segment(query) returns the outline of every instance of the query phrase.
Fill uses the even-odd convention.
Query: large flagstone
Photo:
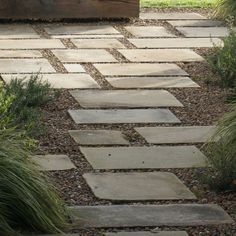
[[[223,24],[223,22],[222,21],[208,20],[170,20],[172,21],[168,21],[168,23],[175,27],[213,27],[222,26]]]
[[[179,107],[184,106],[171,94],[165,90],[95,90],[91,91],[87,90],[79,91],[81,90],[73,90],[69,92],[79,103],[82,107],[89,108],[104,108],[127,107],[165,107],[172,106]]]
[[[83,175],[87,183],[95,195],[97,197],[101,199],[117,200],[122,201],[131,200],[135,201],[142,200],[166,200],[189,199],[196,199],[196,197],[174,174],[166,172],[128,172],[124,173],[87,173]]]
[[[24,50],[0,50],[0,58],[41,58],[42,56],[42,55],[39,51],[31,50],[30,51]],[[1,46],[1,42],[0,40],[0,44]]]
[[[93,109],[89,110],[82,109],[78,110],[69,110],[69,113],[75,123],[80,124],[105,124],[128,123],[180,123],[180,121],[170,110],[166,109],[129,109],[102,110],[102,109],[97,110]]]
[[[70,40],[75,44],[77,48],[83,48],[87,49],[92,48],[125,48],[125,46],[120,42],[116,39],[74,39]]]
[[[80,149],[84,156],[94,169],[148,169],[171,168],[185,168],[206,167],[206,160],[204,154],[198,149],[194,146],[153,146],[151,147],[96,147],[92,148],[82,147]]]
[[[160,231],[156,232],[148,231],[140,231],[130,232],[120,231],[122,232],[108,233],[103,234],[106,236],[188,236],[187,232],[183,231]]]
[[[86,34],[88,35],[83,34],[79,35],[80,34],[70,34],[66,35],[51,35],[51,38],[58,39],[98,39],[101,38],[99,39],[109,38],[107,39],[112,38],[124,38],[124,36],[120,34]]]

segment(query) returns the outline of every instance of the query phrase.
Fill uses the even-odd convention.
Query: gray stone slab
[[[84,35],[89,35],[112,34],[120,34],[113,26],[109,25],[88,25],[84,26],[78,25],[73,24],[75,25],[60,25],[56,26],[54,25],[47,27],[45,27],[45,29],[48,34],[71,35],[75,34]]]
[[[205,59],[190,49],[120,49],[119,52],[130,61],[133,62],[173,62],[177,61],[177,62],[181,61],[186,62],[198,61],[202,61]]]
[[[160,144],[169,143],[200,143],[208,141],[210,137],[211,137],[215,130],[215,126],[183,126],[181,127],[145,127],[135,128],[136,131],[145,138],[147,142],[152,143]]]
[[[70,130],[69,133],[71,136],[75,141],[76,142],[82,145],[129,145],[129,143],[125,138],[121,131],[109,130]]]
[[[0,50],[0,58],[41,58],[42,56],[42,54],[38,51],[32,50],[28,51],[24,50]]]
[[[90,34],[86,35],[82,34],[84,35],[72,34],[74,35],[51,35],[51,38],[60,39],[72,39],[76,38],[81,39],[89,39],[106,38],[124,38],[124,36],[120,34],[110,34],[112,35],[104,34]]]
[[[204,154],[198,149],[194,146],[153,146],[151,147],[105,147],[93,148],[81,147],[80,149],[83,154],[88,161],[94,169],[150,169],[173,168],[187,168],[206,167],[206,160]]]
[[[69,92],[79,103],[82,107],[89,108],[104,108],[127,107],[166,107],[170,106],[179,107],[183,106],[172,94],[165,90],[92,90],[94,91],[85,90],[81,91],[77,90],[73,90]]]
[[[193,87],[199,87],[199,85],[197,84],[188,77],[107,77],[105,78],[113,87],[118,88],[174,88]]]
[[[159,38],[160,39],[154,38],[156,39],[127,39],[138,48],[203,48],[214,47],[215,44],[221,46],[223,45],[223,41],[221,39],[215,38],[174,38],[176,39],[171,38],[167,38],[163,39]]]
[[[125,64],[94,64],[95,68],[99,71],[105,76],[178,76],[182,75],[184,76],[188,75],[186,72],[179,67],[177,65],[168,63],[164,64],[155,63],[149,64],[151,63],[127,63]]]
[[[95,110],[94,109],[90,110],[81,109],[79,110],[69,110],[69,113],[73,120],[78,124],[101,124],[132,123],[180,123],[180,121],[170,110],[166,109],[135,109],[127,110],[129,109],[122,110],[118,109],[114,110],[101,110],[103,109]]]
[[[75,224],[81,227],[96,228],[124,227],[165,226],[189,226],[208,225],[231,224],[234,222],[229,215],[219,206],[214,204],[169,204],[167,205],[130,205],[96,206],[81,206],[69,207],[70,216]]]
[[[208,38],[213,37],[225,37],[229,35],[229,31],[227,27],[176,27],[176,29],[187,37],[198,37],[196,38],[204,37]]]
[[[223,24],[223,22],[222,21],[208,20],[170,20],[172,21],[168,21],[168,23],[175,27],[213,27],[222,26]]]
[[[61,41],[56,39],[25,39],[21,40],[1,40],[0,49],[50,49],[61,48],[61,49],[65,48],[65,47]]]
[[[54,68],[51,65],[46,59],[0,59],[0,73],[36,73],[40,72],[45,73],[56,72]]]
[[[30,25],[24,24],[1,24],[0,27],[0,38],[3,39],[26,38],[40,38],[40,36],[34,30]]]
[[[81,236],[81,234],[77,233],[73,233],[75,234],[39,234],[41,235],[37,234],[33,234],[27,235],[29,234],[23,236]],[[181,234],[180,236],[182,236]]]
[[[103,235],[108,236],[188,236],[187,232],[183,231],[160,231],[156,232],[146,231],[140,231],[130,232],[120,231],[122,232],[110,233],[106,233]]]
[[[69,73],[84,73],[86,72],[84,68],[83,69],[82,65],[78,64],[63,64],[63,65],[65,68]]]
[[[49,171],[66,170],[76,168],[76,167],[71,161],[68,156],[64,155],[38,155],[32,157],[34,161],[38,164],[41,170],[45,171]]]
[[[83,62],[81,63],[92,62],[117,62],[117,61],[110,53],[103,49],[69,49],[65,50],[54,50],[52,51],[56,57],[58,57],[59,60],[64,63]]]
[[[100,87],[97,83],[90,75],[86,74],[41,74],[40,76],[42,80],[42,81],[46,81],[50,83],[53,88],[58,89],[62,88],[66,89],[85,88],[89,89],[90,88],[100,88]],[[29,79],[31,75],[29,74],[21,74],[19,75],[2,75],[3,80],[7,83],[9,83],[12,79],[17,77],[19,79]]]
[[[125,47],[121,42],[116,39],[72,39],[72,41],[76,46],[78,48],[125,48]]]
[[[166,13],[154,12],[150,12],[148,13],[141,13],[140,16],[141,19],[146,19],[169,20],[195,20],[206,19],[206,17],[201,15],[197,13],[188,13],[178,12]]]
[[[196,197],[173,173],[163,172],[128,172],[124,173],[87,173],[83,175],[87,183],[97,198],[101,199],[116,200],[122,201],[131,200],[135,201],[142,200],[166,200],[189,199],[196,199]]]
[[[125,27],[125,29],[134,36],[137,37],[176,37],[175,35],[167,31],[167,29],[161,26],[129,26]]]

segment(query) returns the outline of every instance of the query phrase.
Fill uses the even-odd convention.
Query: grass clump
[[[221,19],[225,20],[230,17],[233,18],[234,18],[234,23],[236,19],[236,1],[234,0],[217,0],[215,14],[216,17]]]

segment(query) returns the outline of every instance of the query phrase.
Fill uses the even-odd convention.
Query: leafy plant
[[[236,1],[234,0],[218,0],[216,5],[215,16],[222,19],[227,19],[229,17],[234,17],[236,20]]]

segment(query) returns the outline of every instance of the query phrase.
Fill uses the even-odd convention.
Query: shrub
[[[222,19],[227,19],[229,17],[234,17],[232,18],[236,19],[236,1],[234,0],[218,0],[216,5],[215,16]]]

